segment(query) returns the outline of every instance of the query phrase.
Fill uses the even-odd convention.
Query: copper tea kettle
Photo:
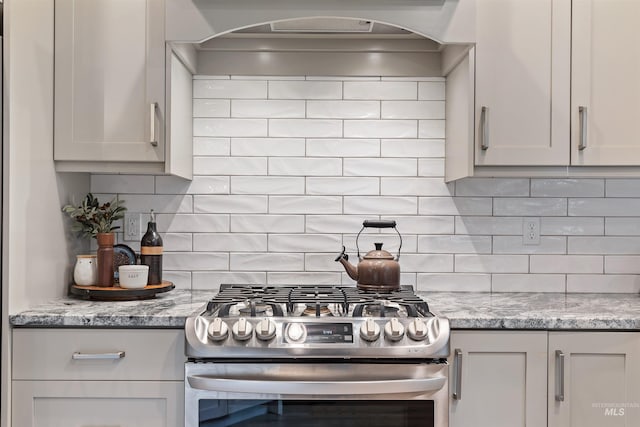
[[[364,291],[387,292],[399,289],[400,285],[400,267],[399,263],[400,251],[402,244],[402,238],[396,227],[396,221],[392,220],[387,221],[381,220],[377,221],[365,220],[361,229],[356,238],[357,255],[359,260],[357,267],[348,262],[348,256],[345,252],[345,246],[335,260],[343,265],[350,278],[357,281],[357,288]],[[375,250],[370,251],[363,257],[360,256],[358,240],[361,233],[366,227],[377,228],[394,228],[400,239],[400,245],[398,249],[398,254],[396,258],[387,251],[382,249],[382,243],[375,243]]]

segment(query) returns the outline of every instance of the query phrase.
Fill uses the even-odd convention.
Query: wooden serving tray
[[[164,281],[158,285],[148,285],[143,288],[137,289],[127,289],[116,286],[109,287],[89,286],[84,286],[72,284],[70,288],[70,293],[84,299],[100,301],[122,301],[141,300],[154,298],[159,293],[167,292],[175,288],[174,284],[168,281]]]

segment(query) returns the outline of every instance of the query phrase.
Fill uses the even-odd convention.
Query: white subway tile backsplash
[[[540,255],[530,255],[530,269],[531,273],[572,273],[599,274],[603,274],[603,256],[589,255]]]
[[[604,179],[531,179],[531,197],[604,197]]]
[[[201,175],[267,175],[267,159],[260,157],[194,157],[194,165],[193,163],[194,174]]]
[[[640,255],[618,256],[604,256],[604,273],[609,274],[640,274]],[[581,271],[580,273],[585,273]]]
[[[567,199],[563,198],[517,198],[494,198],[494,205],[493,214],[497,216],[566,216],[567,212]],[[456,191],[458,190],[458,186],[456,186]]]
[[[267,251],[267,235],[254,233],[250,234],[236,233],[197,233],[193,235],[193,252],[246,252]]]
[[[380,118],[380,101],[315,101],[311,100],[307,102],[307,118],[351,119],[363,119]]]
[[[223,283],[356,285],[334,259],[343,246],[355,258],[357,235],[364,219],[395,219],[403,241],[401,250],[402,284],[416,286],[418,290],[509,292],[638,292],[640,279],[640,179],[562,178],[469,178],[446,184],[443,179],[445,160],[445,78],[410,77],[238,76],[195,76],[193,84],[194,177],[192,181],[166,175],[96,174],[91,177],[91,191],[105,201],[116,196],[126,201],[130,212],[141,212],[145,222],[150,208],[157,211],[158,228],[165,242],[165,276],[180,288],[214,291]],[[361,254],[370,251],[378,241],[395,256],[401,243],[394,229],[366,229],[358,240]],[[523,217],[540,217],[540,244],[523,245]],[[139,250],[139,242],[124,242]]]
[[[625,218],[605,218],[605,233],[603,234],[614,236],[640,236],[640,222],[637,217]]]
[[[397,81],[371,81],[367,82],[344,82],[344,99],[379,100],[417,100],[418,93],[417,82]]]
[[[419,214],[424,215],[491,215],[492,211],[492,200],[488,198],[460,197],[419,197]]]
[[[301,100],[233,100],[231,103],[231,117],[244,118],[305,118],[305,102]]]
[[[445,82],[435,81],[429,81],[425,82],[421,81],[422,82],[418,82],[418,100],[445,100]]]
[[[414,138],[418,137],[418,122],[415,120],[344,120],[344,137],[349,138]]]
[[[391,157],[438,158],[443,158],[445,154],[445,141],[441,139],[383,139],[381,142],[381,155],[384,157]]]
[[[306,100],[329,99],[342,99],[342,83],[338,81],[269,81],[269,99],[297,99]]]
[[[423,292],[431,291],[436,292],[440,291],[445,292],[491,292],[491,274],[475,274],[453,273],[417,273],[417,290]]]
[[[169,270],[184,270],[188,271],[199,270],[227,270],[229,267],[229,253],[208,253],[188,252],[190,253],[180,252],[174,253],[168,252],[163,253],[163,268]]]
[[[268,167],[269,175],[321,176],[338,176],[342,174],[342,159],[336,158],[319,158],[297,157],[276,157],[269,158]]]
[[[273,271],[303,271],[304,265],[304,254],[300,253],[230,253],[230,269],[240,271],[264,271],[268,272]]]
[[[304,234],[270,234],[268,237],[268,250],[271,252],[298,252],[325,251],[329,252],[339,250],[342,240],[339,235],[323,234],[314,234],[306,233]]]
[[[487,236],[460,236],[456,235],[450,236],[436,236],[424,235],[418,237],[418,251],[421,253],[450,253],[455,254],[460,253],[483,254],[487,254],[491,253],[491,237]]]
[[[216,118],[227,118],[231,116],[231,101],[228,99],[193,99],[193,118],[197,117],[201,118],[205,117]]]
[[[418,138],[429,139],[443,139],[446,137],[445,128],[445,120],[418,120]]]
[[[417,176],[417,164],[416,159],[392,158],[346,158],[344,161],[344,176]]]
[[[163,232],[179,233],[218,232],[229,232],[229,215],[193,214],[161,214],[156,216],[157,225],[158,231]]]
[[[114,175],[116,174],[102,175],[95,174],[90,177],[91,183],[91,193],[119,193],[142,194],[153,194],[154,190],[154,177],[145,175]]]
[[[574,217],[543,217],[541,220],[541,235],[604,235],[604,218],[596,218],[584,217],[580,218]]]
[[[559,274],[494,274],[492,277],[492,292],[549,292],[564,293],[566,289],[566,280],[565,275]]]
[[[464,254],[455,254],[455,271],[466,273],[528,273],[529,269],[529,257],[525,255],[486,255]]]
[[[306,194],[313,195],[380,195],[380,178],[354,177],[306,177]]]
[[[509,197],[513,196],[518,197],[527,197],[529,194],[529,179],[523,179],[486,178],[467,178],[456,181],[456,196],[482,196]]]
[[[568,254],[593,254],[616,255],[631,255],[640,253],[640,237],[614,237],[610,236],[600,237],[572,236],[568,236]]]
[[[640,281],[637,275],[567,275],[567,293],[590,293],[594,292],[617,293],[630,293],[637,294],[640,290]]]
[[[327,214],[337,214],[342,213],[342,198],[337,196],[269,196],[269,213],[276,214],[314,214],[320,212]]]
[[[230,220],[230,231],[233,233],[249,233],[253,232],[268,233],[287,233],[304,232],[305,222],[304,216],[300,215],[241,215],[233,214]]]
[[[230,138],[217,138],[197,137],[193,137],[193,152],[194,156],[228,156],[230,153]]]
[[[414,195],[421,196],[446,196],[450,195],[451,191],[450,187],[440,178],[411,178],[413,177],[400,178],[382,177],[380,180],[381,195],[406,196],[410,196]]]
[[[306,155],[312,157],[376,157],[380,156],[380,140],[376,139],[307,139],[306,144]]]
[[[224,80],[220,79],[194,79],[193,86],[193,94],[194,98],[215,98],[254,99],[266,99],[267,95],[267,81],[261,81]]]
[[[217,137],[267,137],[267,119],[252,119],[230,118],[194,118],[194,123],[193,132],[194,136]]]
[[[300,194],[304,193],[305,181],[303,177],[293,177],[261,176],[257,177],[251,176],[235,176],[231,178],[231,194],[238,194]]]
[[[417,199],[414,197],[394,197],[366,196],[344,196],[344,214],[383,215],[413,215],[417,213]]]
[[[455,218],[455,233],[466,235],[521,235],[523,223],[522,218],[487,217],[469,216],[460,216]]]
[[[268,196],[245,195],[196,195],[194,198],[194,213],[267,213]]]
[[[342,121],[338,120],[320,119],[269,119],[269,136],[274,137],[293,137],[316,138],[330,138],[341,137],[343,132],[343,126]]]
[[[381,119],[445,119],[445,105],[444,101],[382,101],[381,106]]]
[[[305,140],[302,138],[234,138],[231,143],[231,156],[238,156],[301,156],[305,156]]]
[[[576,198],[568,199],[568,216],[610,216],[617,217],[640,216],[640,199],[622,198],[612,198]]]
[[[192,181],[173,176],[156,176],[155,186],[156,194],[228,194],[230,190],[229,183],[229,177],[225,176],[194,176]]]
[[[566,254],[567,248],[566,237],[562,236],[544,236],[540,237],[540,243],[535,245],[528,245],[524,244],[524,240],[522,235],[518,236],[493,236],[493,252],[497,254],[535,254],[539,253],[554,254]]]
[[[196,271],[192,273],[192,288],[195,290],[218,290],[221,284],[245,284],[266,285],[266,273],[262,272],[223,271]]]

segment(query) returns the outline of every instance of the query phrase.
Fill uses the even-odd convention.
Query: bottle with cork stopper
[[[147,285],[158,285],[162,283],[162,268],[163,242],[161,237],[157,230],[154,211],[151,209],[147,230],[143,236],[141,242],[140,260],[142,265],[148,265],[149,268]]]

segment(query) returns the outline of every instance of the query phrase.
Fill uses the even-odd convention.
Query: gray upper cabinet
[[[170,77],[171,66],[167,67],[164,31],[164,0],[55,0],[55,107],[54,158],[58,171],[153,173],[171,173],[167,151],[169,142],[165,135],[166,117],[165,79]]]

